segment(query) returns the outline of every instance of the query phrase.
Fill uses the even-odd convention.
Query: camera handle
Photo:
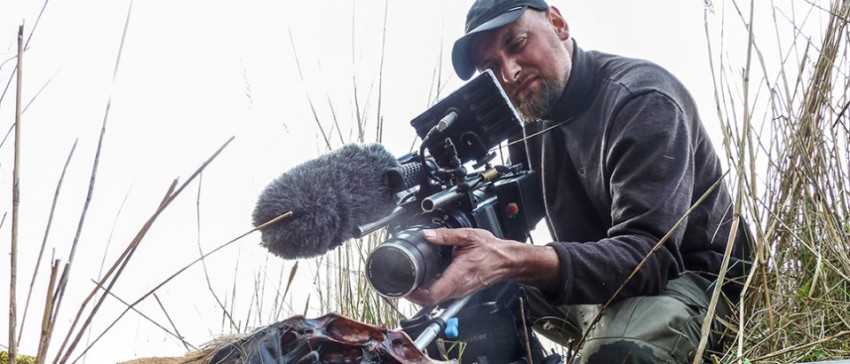
[[[427,346],[439,335],[447,321],[457,315],[458,312],[468,303],[472,296],[472,294],[455,301],[450,305],[440,314],[438,318],[432,320],[433,322],[427,326],[423,332],[418,336],[414,343],[414,344],[420,351],[424,351]]]

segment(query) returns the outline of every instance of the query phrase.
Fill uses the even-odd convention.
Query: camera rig
[[[494,148],[523,129],[520,119],[492,72],[487,70],[411,121],[422,142],[418,152],[409,154],[399,159],[401,167],[387,174],[387,181],[400,196],[398,209],[383,219],[359,227],[354,234],[357,238],[386,226],[389,238],[374,249],[367,258],[366,275],[373,288],[382,295],[393,298],[405,297],[428,280],[437,278],[451,261],[453,247],[432,245],[422,237],[422,230],[434,228],[478,228],[487,230],[499,238],[521,241],[528,240],[530,232],[545,214],[536,174],[520,165],[493,165]],[[561,358],[556,355],[546,357],[530,330],[529,312],[523,288],[513,282],[493,286],[466,297],[423,309],[412,318],[402,322],[402,330],[415,339],[419,349],[447,359],[457,359],[458,353],[447,353],[434,341],[438,338],[466,342],[463,358],[482,363],[556,362]]]

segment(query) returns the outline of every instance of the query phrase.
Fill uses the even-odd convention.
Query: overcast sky
[[[461,34],[468,1],[393,1],[387,5],[386,44],[381,68],[385,2],[375,1],[137,1],[132,4],[122,58],[113,84],[113,72],[130,1],[51,1],[47,6],[24,56],[24,104],[36,97],[22,118],[21,178],[17,302],[23,306],[57,182],[73,143],[79,140],[64,181],[21,345],[21,352],[35,354],[44,289],[51,256],[66,263],[86,194],[96,147],[109,98],[112,102],[95,186],[52,347],[57,349],[79,304],[101,272],[103,255],[109,263],[122,251],[157,206],[175,177],[183,181],[231,135],[236,138],[203,175],[203,184],[193,183],[161,217],[146,237],[114,292],[128,302],[136,299],[198,256],[198,241],[205,252],[249,230],[252,206],[267,183],[294,165],[326,151],[307,96],[326,131],[335,116],[343,126],[332,141],[333,148],[354,139],[355,104],[366,111],[368,140],[373,142],[380,88],[385,145],[398,156],[406,152],[415,139],[408,121],[427,108],[438,77],[446,94],[461,84],[450,68],[450,44]],[[719,140],[704,27],[703,0],[602,1],[553,0],[561,8],[580,47],[652,60],[671,70],[693,92],[717,147]],[[211,257],[207,262],[215,290],[232,302],[245,322],[256,276],[267,273],[275,279],[293,265],[266,253],[258,244],[260,235],[251,235]],[[157,293],[182,335],[196,347],[228,330],[206,285],[201,267],[196,265]],[[131,312],[91,352],[88,362],[111,362],[152,355],[182,355],[185,346]],[[28,37],[43,4],[37,1],[11,0],[0,6],[0,62],[15,57],[17,27],[23,23]],[[8,214],[1,230],[0,286],[8,287],[13,139],[11,135],[0,150],[0,202]],[[93,340],[125,307],[110,298],[93,325]],[[0,132],[4,133],[14,122],[14,82],[0,105]],[[152,297],[138,307],[163,325],[168,321]],[[0,315],[0,344],[8,345],[8,314]],[[12,75],[14,60],[0,66],[2,87]],[[0,306],[8,306],[8,294],[2,294]],[[251,326],[270,323],[250,319]],[[306,292],[290,294],[303,300]],[[293,303],[299,313],[304,304]]]

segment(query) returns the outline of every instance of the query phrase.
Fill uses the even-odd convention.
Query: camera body
[[[366,263],[366,275],[374,290],[387,297],[403,297],[412,292],[428,280],[439,276],[451,260],[451,247],[436,246],[425,241],[421,234],[421,230],[436,228],[478,228],[488,230],[497,238],[525,241],[530,231],[544,215],[543,205],[536,174],[519,165],[505,166],[494,166],[490,164],[495,155],[491,150],[509,137],[519,134],[522,128],[520,119],[492,72],[487,70],[410,122],[422,140],[419,153],[413,153],[399,159],[401,167],[387,176],[390,185],[400,193],[407,193],[394,214],[377,224],[387,226],[389,238],[370,253]],[[466,164],[472,164],[472,173],[468,172]]]
[[[366,274],[373,288],[383,296],[395,298],[404,297],[429,279],[436,278],[451,261],[452,246],[438,246],[425,241],[421,233],[423,229],[444,228],[478,228],[488,230],[496,237],[510,240],[525,241],[530,231],[543,216],[542,200],[538,191],[537,174],[523,170],[517,165],[504,170],[497,179],[453,192],[452,200],[427,212],[418,212],[417,200],[408,201],[401,209],[416,211],[397,218],[387,227],[389,238],[370,253],[366,265]],[[420,201],[428,201],[427,197]]]

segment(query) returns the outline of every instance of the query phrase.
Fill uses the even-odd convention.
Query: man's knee
[[[641,340],[618,338],[610,339],[597,339],[588,343],[580,350],[581,362],[589,364],[614,363],[679,363],[665,351]]]

